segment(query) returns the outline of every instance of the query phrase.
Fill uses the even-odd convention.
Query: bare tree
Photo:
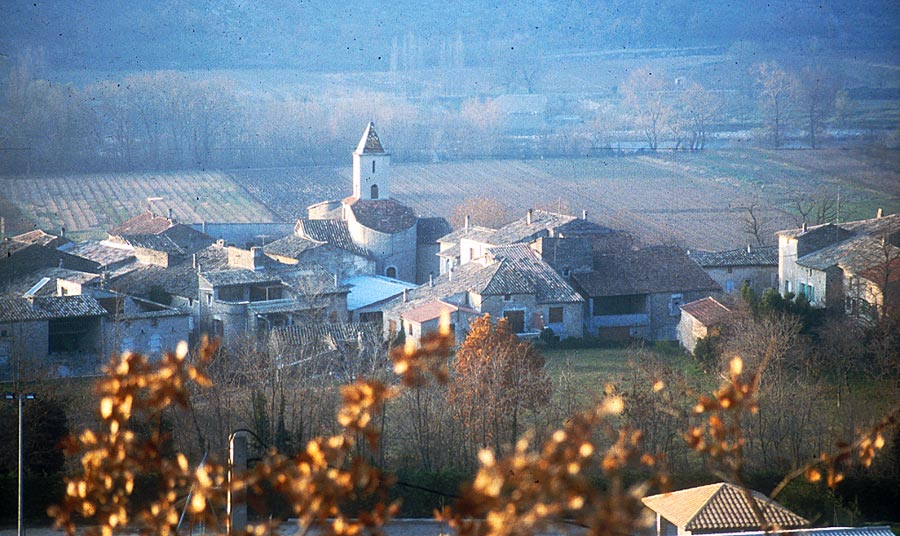
[[[657,150],[661,136],[671,121],[673,113],[667,90],[666,73],[647,67],[633,71],[620,89],[624,98],[624,105],[634,113],[635,125],[647,141],[649,148],[653,151]]]
[[[680,97],[678,109],[688,136],[687,146],[692,152],[704,149],[707,141],[711,124],[721,113],[722,101],[718,96],[696,83],[690,82]]]
[[[835,83],[833,75],[820,65],[803,68],[800,75],[800,95],[809,144],[812,149],[816,149],[825,131],[825,122],[833,113],[838,88]]]
[[[744,212],[743,227],[744,232],[754,239],[757,245],[761,246],[765,245],[765,239],[768,235],[770,230],[770,223],[769,218],[762,207],[759,198],[757,197],[744,204],[734,207]]]
[[[799,90],[799,81],[796,76],[775,62],[767,62],[756,65],[756,81],[758,86],[761,110],[764,116],[768,137],[772,145],[777,148],[783,145],[788,122],[793,114]]]
[[[800,227],[805,224],[810,225],[819,225],[831,222],[835,222],[837,215],[837,197],[828,193],[823,193],[816,195],[811,195],[804,192],[800,192],[794,202],[794,206],[800,218],[795,218],[797,226]]]

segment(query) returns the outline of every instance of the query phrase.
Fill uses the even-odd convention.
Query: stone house
[[[645,497],[641,502],[656,515],[656,536],[689,536],[693,534],[717,534],[760,531],[760,521],[755,512],[761,512],[765,522],[778,528],[780,531],[808,527],[810,522],[760,493],[750,490],[746,491],[732,484],[726,483],[719,483]]]
[[[693,353],[697,343],[700,339],[713,335],[718,335],[720,326],[730,317],[731,310],[710,296],[702,299],[681,305],[681,315],[677,330],[677,339],[688,352]]]
[[[675,340],[683,304],[700,299],[721,291],[721,287],[679,248],[666,246],[654,246],[635,251],[595,255],[594,270],[588,273],[577,273],[572,276],[574,286],[586,298],[585,321],[585,334],[607,339],[642,338],[652,340]]]
[[[100,361],[106,352],[103,336],[104,321],[109,313],[94,297],[86,295],[71,296],[48,296],[21,298],[17,297],[0,299],[0,374],[9,378],[13,366],[12,359],[19,358],[36,365],[40,370],[53,370],[64,375],[86,369],[95,372]]]
[[[276,326],[289,326],[299,323],[345,322],[347,318],[347,288],[338,284],[337,277],[317,265],[285,265],[273,261],[265,255],[262,248],[255,247],[247,251],[229,246],[227,267],[214,270],[198,269],[198,314],[201,330],[221,337],[226,344],[233,342],[242,334],[269,330]]]
[[[526,243],[491,247],[475,262],[468,262],[440,275],[431,282],[407,293],[387,306],[384,311],[385,330],[388,334],[403,329],[409,330],[409,322],[418,325],[420,330],[434,323],[444,309],[458,315],[455,326],[457,340],[463,340],[468,330],[468,318],[474,315],[490,314],[493,318],[507,318],[514,333],[522,337],[538,337],[545,328],[550,328],[559,338],[582,337],[584,300],[568,283]],[[413,337],[420,335],[413,326]]]
[[[722,288],[726,294],[737,293],[745,282],[750,288],[760,295],[767,289],[777,289],[778,283],[778,246],[753,246],[749,245],[744,248],[713,252],[703,251],[688,251],[688,255],[704,269]]]
[[[826,308],[837,314],[849,314],[873,321],[900,306],[900,218],[900,213],[874,219],[785,230],[777,233],[779,241],[779,290],[783,296],[801,294],[805,296],[813,307]]]

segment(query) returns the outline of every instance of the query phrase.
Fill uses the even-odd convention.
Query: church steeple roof
[[[374,123],[370,121],[367,126],[356,149],[356,153],[359,154],[386,153],[379,138],[374,128]]]

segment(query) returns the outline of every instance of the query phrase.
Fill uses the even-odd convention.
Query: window
[[[569,268],[564,268],[561,273],[562,277],[566,278],[567,279],[570,277],[571,271]]]
[[[598,297],[592,298],[593,305],[592,310],[593,316],[619,315],[636,314],[647,314],[647,295],[641,294],[639,295],[629,295],[602,297]]]
[[[150,353],[155,354],[160,352],[162,347],[161,340],[161,336],[158,334],[154,334],[150,337],[149,344],[149,349]]]
[[[371,187],[371,199],[377,199],[379,198],[379,194],[378,187],[375,183]]]
[[[510,329],[515,333],[523,333],[525,330],[524,322],[525,312],[521,310],[516,310],[512,311],[504,311],[504,318],[506,318],[509,323]]]
[[[222,320],[218,319],[214,319],[212,325],[213,331],[213,335],[219,337],[223,337],[224,333],[224,326]]]
[[[731,266],[727,267],[727,273],[729,274],[733,273],[733,267],[729,267]]]
[[[792,292],[792,288],[791,281],[785,281],[785,294],[790,293]]]
[[[510,294],[504,294],[503,297],[503,301],[507,302],[512,301],[512,295]]]
[[[725,283],[725,292],[730,293],[734,292],[734,281],[730,279],[727,279]]]
[[[670,298],[669,307],[669,314],[672,316],[680,316],[680,306],[684,304],[683,295],[681,294],[672,294]]]
[[[388,277],[392,278],[396,278],[397,276],[397,271],[396,267],[391,266],[386,269],[385,274]]]
[[[408,333],[409,335],[413,335],[413,327],[412,323],[409,323],[408,326]]]
[[[374,159],[372,162],[372,173],[375,173],[376,163]]]
[[[563,307],[549,307],[548,322],[551,323],[562,323],[564,316],[564,311]]]
[[[217,289],[218,299],[222,301],[233,302],[238,301],[242,301],[244,297],[244,288],[240,286],[232,286],[230,287],[222,287]]]

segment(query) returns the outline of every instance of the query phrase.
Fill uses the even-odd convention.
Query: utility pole
[[[18,400],[18,532],[18,536],[24,536],[23,493],[23,474],[24,470],[23,465],[23,400],[31,400],[35,399],[35,393],[23,393],[18,391],[4,394],[6,400]]]

